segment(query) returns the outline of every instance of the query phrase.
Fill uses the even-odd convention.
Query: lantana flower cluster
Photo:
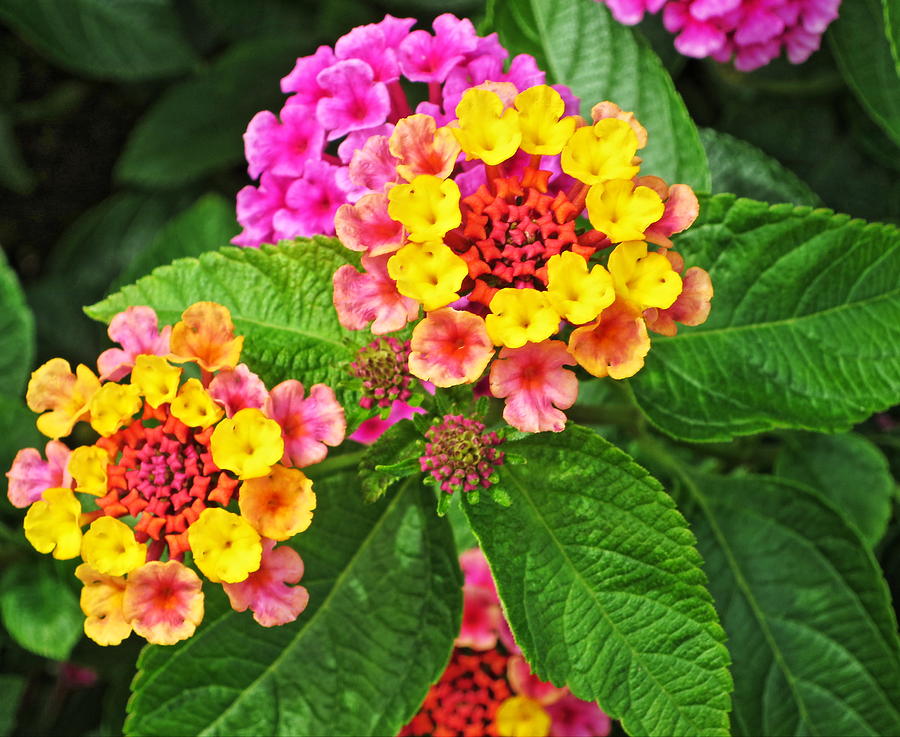
[[[19,451],[8,474],[8,496],[15,506],[26,509],[24,535],[38,551],[62,559],[82,558],[75,575],[84,583],[80,599],[86,635],[101,645],[117,645],[134,631],[152,643],[169,645],[191,636],[204,616],[202,578],[186,563],[190,560],[209,582],[221,584],[235,611],[251,610],[258,624],[271,626],[293,621],[306,607],[309,593],[300,585],[304,565],[297,551],[281,543],[309,528],[317,502],[311,481],[301,469],[321,461],[345,437],[345,416],[330,387],[317,383],[306,396],[301,382],[287,380],[270,389],[240,359],[244,337],[235,334],[229,310],[212,302],[199,302],[188,308],[178,323],[159,330],[157,316],[150,307],[131,307],[111,319],[108,335],[121,345],[98,356],[98,374],[80,364],[73,373],[67,360],[55,357],[33,372],[25,400],[38,417],[37,428],[49,438],[43,458],[35,447]],[[78,426],[79,438],[96,433],[96,442],[71,448],[61,441]]]
[[[465,89],[488,80],[509,82],[520,90],[546,81],[532,56],[520,54],[504,68],[510,54],[499,44],[496,33],[480,38],[470,20],[443,13],[433,21],[433,32],[412,29],[416,19],[387,16],[379,23],[356,27],[331,46],[320,46],[314,54],[298,59],[293,70],[281,80],[281,90],[290,96],[278,114],[263,110],[252,119],[244,137],[249,175],[260,183],[242,188],[237,197],[237,217],[244,230],[232,242],[248,247],[295,237],[334,233],[334,217],[340,205],[355,202],[367,191],[381,188],[375,181],[381,170],[371,168],[371,156],[361,160],[356,153],[368,142],[372,156],[390,158],[389,139],[398,121],[414,112],[405,90],[425,98],[415,106],[415,112],[427,114],[441,124],[450,118]]]
[[[751,71],[769,63],[785,50],[790,63],[803,63],[819,48],[822,36],[831,22],[837,18],[841,0],[603,0],[619,22],[629,25],[640,23],[645,12],[654,13],[662,10],[664,27],[676,36],[674,45],[682,55],[699,58],[711,57],[720,62],[733,61],[738,70]]]
[[[420,710],[400,733],[401,737],[462,734],[472,737],[511,735],[527,737],[604,737],[611,731],[611,720],[596,704],[578,699],[567,688],[540,681],[533,673],[514,640],[503,613],[490,570],[481,551],[475,547],[459,556],[465,578],[463,622],[450,663],[439,681],[430,689]]]
[[[384,335],[414,322],[408,364],[411,374],[440,388],[475,383],[488,371],[490,393],[505,400],[504,419],[522,431],[561,430],[579,389],[576,374],[563,367],[577,364],[596,377],[626,378],[639,371],[650,348],[648,329],[673,336],[677,322],[693,326],[705,321],[713,291],[708,274],[698,266],[684,271],[683,259],[671,249],[670,236],[690,226],[698,214],[698,201],[689,186],[641,175],[638,151],[647,144],[647,132],[632,114],[607,101],[593,107],[591,124],[567,112],[571,106],[557,90],[542,84],[521,90],[506,81],[488,81],[464,92],[448,125],[423,112],[398,120],[390,136],[372,136],[354,156],[355,170],[365,172],[369,190],[356,202],[339,207],[335,227],[345,247],[362,252],[363,273],[346,264],[334,274],[334,303],[343,326]]]

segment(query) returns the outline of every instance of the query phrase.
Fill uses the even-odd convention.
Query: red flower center
[[[108,493],[96,501],[105,514],[114,517],[129,515],[136,517],[135,537],[140,543],[153,538],[148,558],[152,560],[159,558],[164,548],[168,546],[170,558],[179,558],[189,547],[186,531],[211,501],[226,506],[239,482],[215,466],[209,448],[209,441],[213,427],[202,430],[189,427],[170,414],[167,404],[155,410],[146,405],[143,417],[109,437],[100,439],[96,444],[107,450],[116,461],[109,464],[107,470]]]
[[[495,178],[492,192],[485,184],[461,202],[463,225],[447,235],[446,243],[468,263],[471,292],[469,300],[488,306],[496,290],[507,287],[545,289],[547,284],[547,259],[569,249],[589,259],[606,239],[594,229],[578,235],[575,220],[583,206],[573,202],[565,192],[559,191],[554,195],[548,194],[549,171],[527,168],[520,177]]]

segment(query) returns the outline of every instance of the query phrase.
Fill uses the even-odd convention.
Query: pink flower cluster
[[[662,9],[664,25],[668,31],[676,34],[675,47],[682,55],[699,58],[710,56],[721,63],[733,59],[736,68],[742,71],[751,71],[767,64],[778,56],[784,48],[791,63],[800,64],[819,48],[822,35],[830,23],[837,18],[841,0],[603,0],[620,23],[631,25],[641,22],[645,12],[655,13]]]
[[[242,188],[237,197],[237,219],[244,229],[232,242],[246,247],[300,236],[334,233],[334,217],[341,204],[354,203],[373,186],[365,166],[353,166],[354,152],[373,136],[389,136],[398,120],[413,113],[400,81],[426,84],[427,100],[418,104],[414,111],[433,116],[440,126],[451,119],[465,89],[488,81],[513,83],[519,91],[546,81],[532,56],[519,54],[503,70],[509,55],[494,34],[479,38],[471,21],[447,13],[435,18],[432,32],[411,29],[416,20],[387,16],[379,23],[357,27],[339,39],[334,46],[320,46],[314,54],[298,59],[293,70],[281,82],[282,91],[291,95],[278,115],[266,110],[253,117],[244,136],[249,175],[260,183]]]

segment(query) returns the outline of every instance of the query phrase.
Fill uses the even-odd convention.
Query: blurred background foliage
[[[22,400],[28,370],[55,355],[92,365],[106,341],[103,327],[85,317],[80,309],[164,263],[223,245],[239,231],[234,218],[234,193],[248,182],[241,136],[249,119],[260,109],[280,110],[284,98],[277,83],[297,58],[333,41],[355,25],[380,20],[385,13],[416,16],[424,26],[440,11],[470,16],[487,32],[483,3],[466,0],[328,0],[0,0],[0,240],[11,269],[0,263],[0,295],[6,308],[0,316],[0,464],[7,469],[17,448],[42,445]],[[736,73],[730,66],[679,57],[657,18],[649,18],[638,29],[665,63],[698,126],[710,160],[714,191],[730,191],[764,200],[820,205],[870,220],[900,222],[900,150],[889,137],[896,99],[878,99],[878,73],[855,78],[847,66],[847,54],[868,53],[867,65],[884,63],[866,49],[867,24],[874,23],[869,0],[845,0],[842,12],[855,15],[834,25],[822,50],[799,68],[780,60],[753,74]],[[81,619],[72,567],[35,554],[20,535],[21,514],[2,496],[0,532],[0,734],[119,734],[139,646],[135,638],[119,648],[102,649],[80,638]],[[764,437],[703,449],[751,470],[770,471],[799,440]],[[871,478],[892,484],[881,450],[897,463],[900,434],[887,414],[861,431],[875,430]],[[900,576],[900,533],[895,523],[876,548],[897,599]],[[620,405],[604,390],[583,392],[580,404]]]

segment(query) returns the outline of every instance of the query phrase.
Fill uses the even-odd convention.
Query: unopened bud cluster
[[[470,492],[483,488],[488,488],[497,481],[494,468],[503,464],[505,454],[497,448],[504,440],[495,432],[484,433],[485,427],[483,423],[457,415],[445,415],[441,423],[432,426],[426,433],[425,453],[420,459],[421,469],[430,473],[441,490],[451,494],[456,491]]]
[[[408,366],[410,347],[409,341],[402,342],[392,337],[375,339],[357,352],[357,360],[350,364],[351,373],[363,381],[363,395],[360,400],[360,405],[367,410],[376,407],[390,407],[394,400],[407,401],[412,395],[410,384],[412,380]]]

